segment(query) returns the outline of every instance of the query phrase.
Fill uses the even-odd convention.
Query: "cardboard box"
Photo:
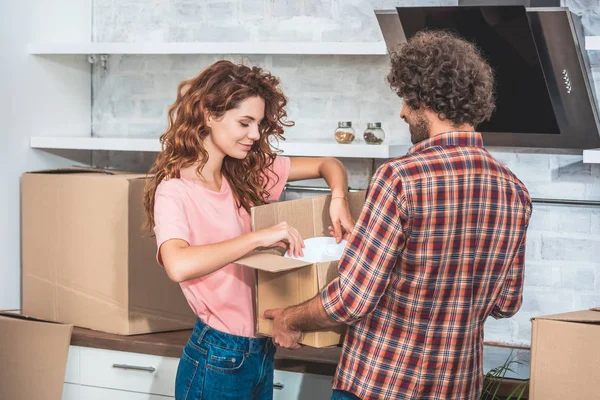
[[[0,399],[16,399],[58,400],[62,398],[69,347],[71,339],[72,325],[67,325],[38,321],[16,314],[0,313]]]
[[[597,345],[600,334],[600,308],[532,318],[531,378],[529,398],[535,400],[562,400],[567,399],[574,400],[583,399],[587,400],[600,398],[600,391],[598,387],[600,380],[600,349]]]
[[[21,193],[22,255],[22,313],[39,319],[73,324],[82,327],[117,334],[128,335],[191,328],[196,318],[186,301],[178,284],[170,281],[164,271],[156,262],[156,238],[143,232],[142,227],[145,218],[142,205],[142,194],[146,175],[120,173],[91,169],[64,169],[26,173],[22,177]]]
[[[313,263],[291,259],[283,257],[284,251],[267,250],[256,252],[237,261],[239,263],[257,269],[256,309],[257,313],[257,334],[270,335],[272,322],[261,317],[266,309],[285,307],[298,304],[310,299],[319,293],[330,282],[338,276],[338,261]],[[329,213],[331,196],[321,196],[305,199],[282,202],[252,208],[252,227],[254,231],[270,227],[279,223],[285,221],[298,230],[303,239],[321,236],[329,236],[328,228],[331,224]],[[324,347],[340,344],[346,327],[340,326],[335,329],[304,333],[300,341],[302,344],[315,347]],[[350,210],[354,218],[358,219],[365,201],[365,192],[349,193]]]

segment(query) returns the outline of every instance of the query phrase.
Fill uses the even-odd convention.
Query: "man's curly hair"
[[[391,87],[404,101],[412,109],[428,108],[437,113],[440,119],[449,120],[456,127],[467,123],[475,126],[489,119],[494,109],[494,80],[493,71],[476,46],[453,34],[441,31],[421,31],[397,48],[391,55],[391,69],[387,78]]]

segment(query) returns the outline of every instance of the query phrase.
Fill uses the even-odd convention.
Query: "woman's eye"
[[[248,124],[241,122],[240,121],[240,125],[244,127],[249,127],[249,124]]]

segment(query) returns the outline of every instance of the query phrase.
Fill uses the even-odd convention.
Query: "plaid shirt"
[[[363,210],[339,265],[339,275],[322,293],[322,305],[332,318],[349,325],[333,387],[350,392],[363,399],[467,400],[479,398],[482,388],[482,355],[484,322],[489,315],[499,318],[512,316],[521,306],[526,231],[531,213],[531,201],[527,190],[514,174],[492,157],[483,147],[481,135],[475,132],[451,132],[435,136],[412,147],[407,155],[387,162],[381,166],[371,180]]]

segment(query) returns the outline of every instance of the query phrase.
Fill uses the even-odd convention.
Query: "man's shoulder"
[[[411,152],[404,155],[387,161],[381,166],[389,169],[397,174],[402,179],[412,179],[417,178],[435,169],[435,165],[443,163],[444,157],[440,152],[439,149],[433,148],[429,148],[422,151],[416,152]]]
[[[382,165],[391,170],[403,180],[418,180],[422,178],[440,178],[450,174],[476,172],[496,175],[504,179],[512,181],[519,186],[525,188],[525,186],[510,169],[499,161],[483,147],[475,147],[453,146],[448,147],[434,146],[417,152],[413,152],[397,158],[389,160]]]

